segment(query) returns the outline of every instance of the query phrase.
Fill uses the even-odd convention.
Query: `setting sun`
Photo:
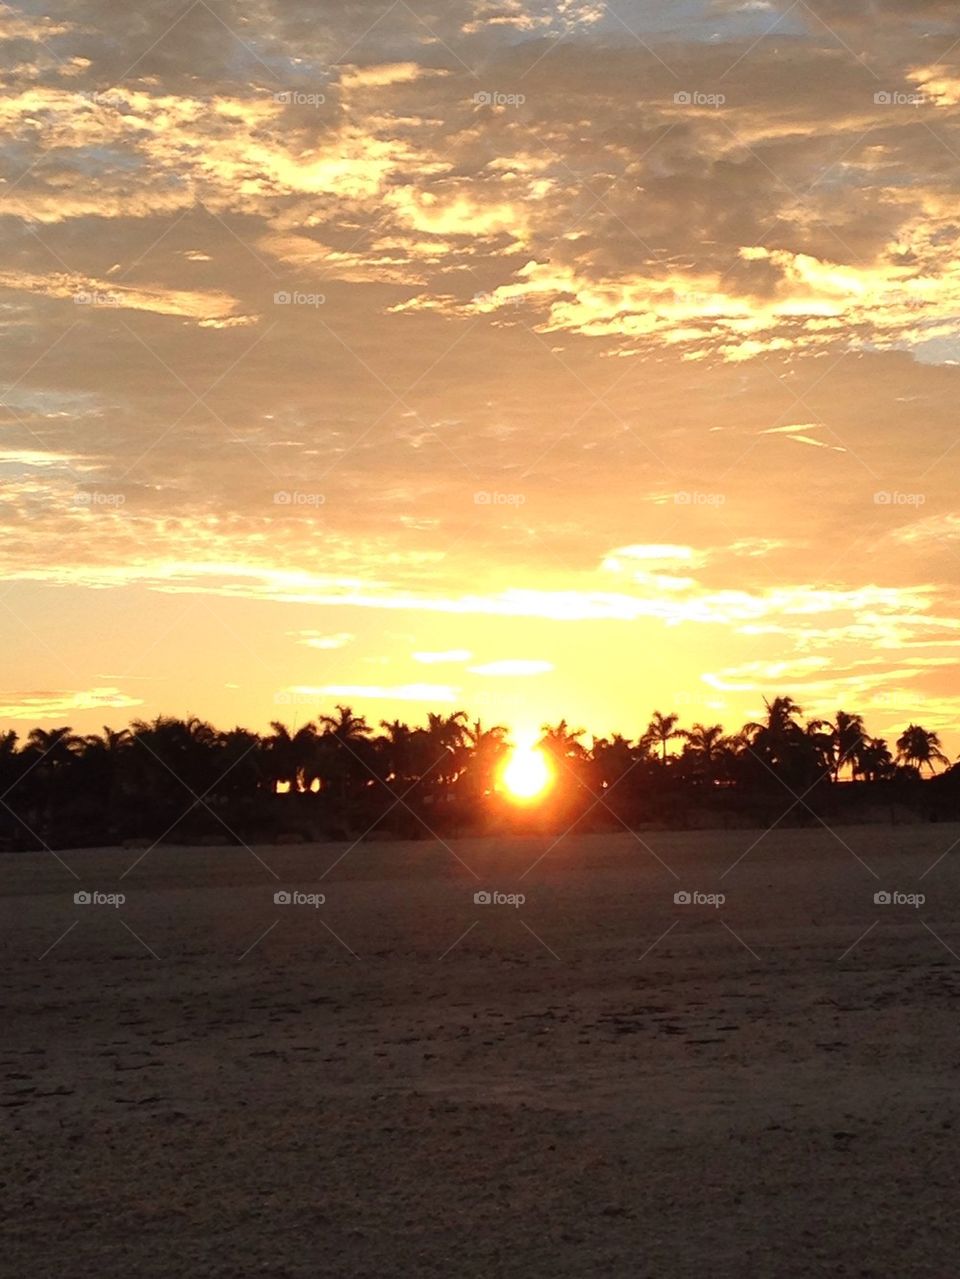
[[[502,773],[502,781],[505,788],[512,797],[519,800],[529,800],[537,797],[550,785],[552,773],[543,751],[534,746],[526,746],[520,745],[513,750]]]

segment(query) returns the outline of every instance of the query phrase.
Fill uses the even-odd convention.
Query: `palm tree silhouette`
[[[792,698],[776,696],[771,700],[763,698],[767,714],[763,722],[749,722],[743,728],[751,749],[769,764],[774,766],[789,758],[792,748],[796,747],[799,739],[805,735],[805,731],[798,722],[798,718],[803,712]]]
[[[725,780],[729,769],[729,762],[735,747],[734,740],[726,736],[722,725],[718,724],[707,726],[697,722],[690,730],[679,730],[679,736],[686,740],[681,760],[692,778],[705,782],[714,783]]]
[[[924,766],[929,767],[931,774],[935,771],[935,763],[949,765],[949,759],[943,752],[938,734],[934,731],[926,730],[921,725],[910,724],[897,740],[897,758],[906,765],[915,767],[922,772]]]
[[[70,726],[66,726],[47,730],[35,727],[27,737],[26,748],[27,752],[38,757],[38,766],[48,772],[66,767],[74,757],[82,752],[83,739],[75,734]]]
[[[848,764],[854,777],[862,772],[862,754],[868,739],[863,719],[860,715],[838,710],[833,724],[826,725],[830,730],[830,740],[834,781],[838,781],[841,769]]]
[[[560,720],[556,726],[545,724],[541,726],[542,738],[539,743],[539,747],[558,759],[570,759],[579,760],[584,758],[586,754],[585,749],[578,739],[585,733],[583,728],[571,729],[565,718]]]
[[[498,767],[509,749],[507,728],[498,724],[486,729],[478,718],[463,729],[462,743],[458,750],[460,774],[463,778],[467,794],[475,800],[492,790]]]
[[[718,724],[707,727],[700,723],[695,723],[690,730],[679,730],[677,735],[685,739],[687,744],[685,749],[701,759],[709,767],[719,756],[723,748],[725,741],[723,726]]]
[[[337,715],[324,715],[319,718],[319,724],[331,735],[341,742],[350,743],[367,737],[371,731],[365,717],[354,715],[351,707],[337,704],[336,709]]]
[[[889,779],[895,770],[892,756],[886,741],[878,738],[868,738],[864,743],[859,753],[858,760],[859,773],[868,781],[873,782]]]
[[[132,745],[132,735],[129,728],[114,730],[104,724],[101,734],[91,734],[84,737],[85,752],[90,751],[116,757]]]
[[[614,734],[609,738],[593,738],[590,752],[595,782],[598,789],[605,790],[611,789],[631,772],[643,754],[641,750],[633,747],[628,739],[620,734]]]
[[[414,766],[415,746],[415,732],[405,723],[399,720],[389,721],[380,721],[380,727],[385,730],[385,734],[378,737],[375,743],[381,763],[380,770],[386,783],[396,782],[403,786],[416,775]]]
[[[283,783],[293,792],[308,788],[307,774],[311,773],[315,762],[316,746],[316,725],[310,721],[291,734],[284,724],[273,720],[270,725],[273,734],[262,739],[262,753],[265,775],[273,791],[277,790],[278,784]]]
[[[12,847],[14,839],[42,846],[96,845],[132,836],[191,838],[205,834],[211,815],[254,838],[277,831],[292,816],[319,835],[337,837],[382,826],[415,838],[423,828],[444,834],[489,829],[504,816],[495,777],[510,743],[506,727],[467,721],[465,711],[429,715],[421,726],[382,720],[378,737],[350,706],[339,705],[331,713],[293,730],[276,720],[264,736],[239,726],[224,732],[201,719],[164,716],[78,737],[69,726],[33,729],[22,744],[15,732],[0,733],[0,849]],[[645,733],[634,743],[619,733],[582,743],[583,731],[564,720],[542,726],[540,746],[557,763],[554,794],[542,815],[567,827],[591,814],[590,823],[606,821],[604,810],[622,824],[636,821],[683,822],[690,800],[722,820],[757,821],[778,798],[778,781],[804,795],[823,782],[818,802],[835,811],[861,812],[868,782],[894,803],[916,804],[920,776],[944,813],[960,809],[959,767],[945,780],[933,775],[948,762],[937,733],[912,722],[896,740],[896,764],[884,739],[869,737],[860,715],[839,709],[831,720],[803,720],[801,708],[787,695],[764,700],[765,718],[728,737],[719,723],[679,728],[676,715],[655,712]],[[681,754],[670,758],[667,747],[674,738],[684,742]],[[278,798],[283,783],[294,798]]]
[[[675,713],[671,713],[666,716],[656,709],[641,740],[651,744],[659,744],[661,748],[661,761],[665,766],[667,762],[667,746],[670,740],[681,736],[681,731],[676,727],[680,717]]]

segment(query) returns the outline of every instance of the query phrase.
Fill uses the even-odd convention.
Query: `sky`
[[[274,718],[299,724],[343,701],[376,722],[462,709],[523,734],[562,716],[591,733],[640,735],[653,708],[733,729],[762,712],[763,698],[789,692],[809,715],[859,710],[873,733],[893,738],[912,720],[939,731],[953,756],[960,748],[960,518],[956,481],[960,452],[960,23],[947,0],[539,0],[245,1],[130,6],[75,0],[51,18],[35,5],[0,6],[0,328],[0,623],[3,633],[0,728],[69,724],[81,732],[169,712],[262,729]]]

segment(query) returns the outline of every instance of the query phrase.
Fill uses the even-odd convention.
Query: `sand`
[[[124,876],[139,852],[107,850],[62,853],[78,880],[47,853],[3,856],[0,1071],[3,1137],[4,1276],[582,1276],[948,1276],[957,1270],[959,920],[957,826],[771,832],[730,870],[758,836],[749,832],[568,837],[547,852],[550,840],[366,844],[245,849],[156,848]],[[123,905],[73,903],[76,890],[126,894]],[[323,905],[273,903],[277,889],[326,895]],[[723,904],[675,904],[674,892],[724,893]],[[924,893],[926,903],[874,904],[874,892]],[[479,890],[526,896],[523,904],[473,902]]]

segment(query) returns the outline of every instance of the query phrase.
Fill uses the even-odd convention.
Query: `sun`
[[[542,750],[534,746],[526,745],[519,745],[513,749],[501,775],[502,783],[511,797],[517,800],[530,800],[536,798],[546,790],[552,780],[552,771]]]

